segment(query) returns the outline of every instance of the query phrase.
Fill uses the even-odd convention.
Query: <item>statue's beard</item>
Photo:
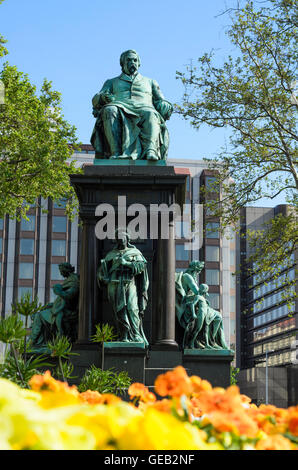
[[[129,75],[134,75],[137,71],[137,67],[135,65],[131,65],[128,69],[128,66],[125,71],[126,74]]]

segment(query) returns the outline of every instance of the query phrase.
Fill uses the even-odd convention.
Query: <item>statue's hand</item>
[[[102,100],[103,104],[107,104],[113,101],[114,101],[114,97],[111,93],[107,92],[101,94],[101,102]]]
[[[164,119],[166,120],[170,119],[170,117],[173,111],[173,107],[170,103],[166,102],[167,103],[164,103],[165,108],[165,112]]]
[[[165,119],[163,120],[168,120],[170,117],[173,111],[173,105],[169,102],[165,100],[159,100],[154,103],[154,105],[157,110],[162,116]]]

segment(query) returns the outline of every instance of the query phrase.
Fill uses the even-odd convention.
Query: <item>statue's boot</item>
[[[147,151],[146,158],[146,159],[151,161],[155,161],[159,160],[159,158],[154,151],[149,151],[148,153]]]

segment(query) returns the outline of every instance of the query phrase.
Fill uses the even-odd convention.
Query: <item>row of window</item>
[[[53,216],[52,219],[52,231],[55,232],[66,232],[67,228],[67,217],[65,216]],[[36,221],[36,216],[34,215],[28,215],[28,220],[24,219],[21,220],[21,231],[35,231]]]
[[[27,279],[32,280],[34,275],[34,263],[26,262],[20,262],[19,265],[19,279]],[[53,263],[51,265],[51,280],[62,280],[63,278],[60,273],[59,268],[59,264]]]
[[[254,318],[253,319],[253,327],[257,327],[263,324],[268,323],[282,317],[286,315],[293,314],[294,312],[294,306],[286,304],[285,303],[284,305],[277,307],[270,311],[258,316]]]
[[[262,328],[253,332],[252,339],[254,341],[259,341],[272,336],[274,335],[281,334],[287,331],[292,330],[296,327],[296,321],[295,317],[291,317],[293,318],[288,318],[282,321],[268,326],[264,328]]]
[[[220,262],[220,250],[219,246],[210,245],[206,245],[205,248],[205,261],[210,262]],[[184,244],[176,244],[176,260],[181,261],[188,261],[190,252],[189,250],[186,250]]]
[[[252,279],[253,281],[253,286],[255,286],[260,283],[264,283],[265,281],[263,277],[262,271],[253,275]],[[283,265],[279,266],[281,271],[282,270],[287,269],[289,266],[295,263],[295,255],[293,254],[292,253],[288,260],[285,261]],[[253,270],[254,269],[256,265],[254,262],[253,266]],[[265,282],[267,283],[267,284],[271,281],[269,280]],[[272,281],[275,282],[277,281]]]
[[[289,350],[291,351],[287,351],[280,353],[279,353],[272,355],[268,355],[268,366],[276,366],[285,364],[294,363],[297,359],[296,355],[296,351],[293,351]],[[259,367],[264,367],[266,366],[266,362],[265,360],[258,364],[256,365]]]
[[[290,347],[293,342],[293,336],[287,336],[272,341],[254,346],[253,350],[253,354],[255,355],[259,355],[264,353],[267,351],[269,352],[274,350],[275,351],[280,349],[284,349]]]
[[[65,257],[66,255],[66,239],[58,240],[53,239],[51,242],[51,252],[52,256],[58,256]],[[21,238],[23,239],[20,239],[20,245],[19,254],[22,255],[34,255],[34,251],[35,241],[34,239]]]
[[[293,286],[288,290],[290,291],[285,292],[284,290],[280,290],[280,291],[263,298],[263,299],[254,303],[253,308],[253,313],[257,313],[272,306],[276,305],[280,303],[290,296],[293,296],[295,293],[295,287]]]
[[[253,298],[254,300],[265,295],[270,292],[281,287],[285,284],[295,280],[295,270],[294,268],[289,271],[288,272],[281,275],[275,280],[271,280],[266,283],[264,283],[258,287],[254,288],[253,293]]]

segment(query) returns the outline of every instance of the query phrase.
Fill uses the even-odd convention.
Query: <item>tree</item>
[[[72,126],[62,117],[60,108],[61,98],[60,94],[52,89],[51,82],[44,80],[40,95],[36,95],[36,87],[31,84],[27,75],[18,71],[16,67],[5,63],[0,75],[5,91],[5,104],[0,106],[0,202],[0,217],[7,213],[12,217],[25,215],[30,204],[35,204],[38,197],[58,199],[65,198],[70,199],[74,196],[74,192],[69,182],[69,175],[78,171],[73,163],[66,162],[77,147],[76,128]]]
[[[8,54],[8,51],[6,47],[5,48],[5,43],[6,45],[7,41],[0,33],[0,57],[2,57],[7,54]],[[0,0],[0,4],[3,3],[3,0]]]
[[[40,197],[46,198],[50,197],[54,200],[66,198],[70,201],[68,207],[74,208],[76,201],[75,193],[69,182],[69,175],[81,171],[76,168],[74,163],[68,163],[68,159],[79,146],[76,135],[76,129],[64,119],[61,110],[61,94],[53,90],[51,82],[45,79],[38,96],[35,86],[31,84],[28,75],[21,72],[6,62],[0,71],[0,94],[4,89],[4,103],[1,94],[0,102],[0,219],[6,214],[13,218],[25,217],[28,209]],[[9,53],[4,45],[7,41],[0,34],[0,58]]]
[[[293,209],[284,216],[279,216],[258,233],[251,233],[252,244],[261,243],[263,248],[257,251],[258,261],[265,272],[274,268],[278,272],[280,263],[288,258],[297,246],[297,197],[298,181],[297,162],[298,158],[297,143],[297,116],[298,100],[296,95],[298,52],[297,44],[298,28],[297,0],[268,0],[261,2],[247,1],[242,8],[229,9],[224,13],[229,13],[232,23],[227,31],[231,42],[237,48],[235,57],[229,56],[222,66],[215,65],[215,57],[213,52],[205,54],[198,59],[198,67],[189,66],[185,73],[177,72],[177,77],[185,86],[185,93],[182,105],[176,106],[176,110],[198,130],[204,124],[216,128],[227,128],[230,132],[228,143],[213,160],[209,159],[210,168],[218,170],[216,184],[221,183],[222,193],[218,199],[208,201],[208,209],[216,216],[220,216],[223,229],[231,224],[236,227],[241,207],[265,197],[271,199],[282,193]],[[279,249],[277,254],[276,249],[277,244]]]

